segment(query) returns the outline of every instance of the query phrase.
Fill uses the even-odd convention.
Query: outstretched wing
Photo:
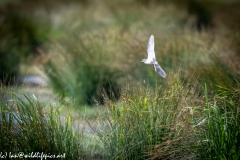
[[[148,55],[148,59],[152,60],[155,59],[157,58],[155,58],[154,43],[154,37],[155,36],[151,35],[148,42],[147,49]]]
[[[156,64],[156,71],[164,78],[166,78],[166,74],[162,68],[161,68],[159,64]]]

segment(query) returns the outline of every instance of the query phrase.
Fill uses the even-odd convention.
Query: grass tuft
[[[33,153],[40,153],[55,155],[61,155],[68,159],[80,159],[84,158],[83,148],[81,143],[82,139],[82,134],[73,132],[71,125],[71,116],[66,117],[65,123],[62,120],[58,109],[55,109],[51,106],[45,106],[38,101],[38,100],[26,95],[24,95],[19,98],[19,94],[13,93],[12,94],[13,99],[8,100],[8,102],[1,100],[0,105],[1,112],[0,113],[0,129],[1,135],[5,138],[1,138],[0,143],[0,150],[3,152],[10,152],[16,154],[22,152],[26,155]]]
[[[207,158],[214,159],[240,159],[240,146],[239,148],[240,140],[240,136],[239,132],[240,128],[239,125],[240,121],[239,108],[239,103],[240,89],[238,84],[238,87],[230,89],[223,87],[218,86],[218,94],[212,99],[208,99],[208,92],[207,87],[205,87],[206,105],[205,109],[206,121],[206,127],[203,131],[201,135],[199,135],[200,139],[199,155],[202,160]]]
[[[191,143],[190,136],[188,137],[191,131],[187,128],[188,122],[183,122],[183,120],[189,121],[190,113],[185,105],[183,105],[184,97],[186,93],[179,79],[170,80],[166,88],[159,86],[153,88],[146,84],[142,83],[135,86],[130,86],[126,88],[119,103],[108,103],[108,119],[106,123],[106,131],[103,133],[98,133],[106,147],[107,152],[114,159],[163,159],[184,158],[185,155],[194,154],[190,152]],[[191,99],[186,99],[190,102]]]

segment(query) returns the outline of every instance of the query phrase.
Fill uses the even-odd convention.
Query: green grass
[[[102,93],[105,92],[110,99],[117,99],[120,97],[121,85],[127,82],[138,79],[142,79],[145,74],[150,76],[146,78],[154,85],[156,77],[153,73],[150,67],[143,67],[140,62],[146,55],[146,44],[150,34],[147,30],[150,30],[148,22],[153,24],[155,20],[160,23],[153,30],[153,31],[157,29],[157,27],[164,27],[164,23],[168,18],[160,19],[154,14],[161,14],[165,15],[166,10],[162,11],[163,7],[158,7],[159,11],[156,13],[149,13],[147,9],[142,6],[134,6],[134,8],[126,6],[129,13],[133,12],[129,18],[127,12],[121,12],[121,10],[115,9],[116,6],[110,3],[106,6],[101,3],[98,7],[107,11],[102,13],[98,10],[95,11],[95,5],[88,7],[88,11],[85,12],[73,9],[73,12],[76,12],[84,17],[82,22],[74,15],[70,18],[76,22],[76,27],[67,29],[66,28],[65,24],[61,24],[67,34],[68,32],[68,37],[55,41],[55,45],[51,46],[48,52],[49,61],[44,66],[44,68],[49,77],[54,90],[65,98],[67,97],[74,100],[78,104],[82,105],[94,103],[96,99],[99,103],[103,104],[103,100]],[[106,21],[102,21],[101,17],[88,17],[87,21],[85,18],[86,14],[91,11],[106,17]],[[152,20],[148,20],[147,16],[143,17],[146,21],[144,24],[138,23],[144,20],[139,15],[142,11],[153,18]],[[146,27],[146,30],[142,33],[138,35],[137,31],[142,29],[142,28]],[[129,27],[125,23],[131,23],[133,28]],[[162,40],[157,38],[156,42],[160,43]],[[139,11],[136,11],[137,7],[141,7]],[[159,61],[161,64],[162,61],[159,56]],[[169,17],[173,18],[175,16],[171,15]],[[172,27],[176,27],[174,22]],[[120,5],[125,5],[124,3]],[[142,40],[144,36],[144,41]]]
[[[50,81],[50,87],[45,89],[53,89],[55,94],[63,98],[55,105],[51,105],[51,94],[44,92],[48,96],[43,103],[26,94],[21,98],[14,94],[11,102],[1,101],[1,112],[0,131],[4,138],[0,140],[0,151],[6,151],[19,152],[22,148],[23,152],[39,151],[55,153],[64,152],[69,159],[210,159],[239,159],[239,119],[239,84],[240,80],[239,71],[239,64],[240,60],[237,31],[218,20],[219,12],[213,18],[216,24],[213,28],[205,29],[199,32],[193,27],[197,20],[174,4],[166,3],[145,1],[146,6],[133,0],[111,2],[107,0],[103,2],[92,1],[85,5],[77,3],[53,11],[46,17],[56,31],[52,31],[51,44],[45,46],[38,61]],[[155,37],[155,46],[156,58],[167,74],[167,79],[161,78],[151,67],[139,62],[147,56],[146,47],[148,39],[152,33]],[[91,129],[91,134],[85,131]],[[60,109],[60,105],[67,106]],[[87,130],[82,130],[81,125]]]
[[[18,154],[16,153],[22,152],[25,154],[29,154],[33,152],[37,152],[46,154],[57,155],[65,155],[66,159],[81,159],[85,157],[83,150],[82,141],[82,137],[83,137],[81,133],[76,133],[72,130],[71,121],[71,117],[67,116],[65,121],[61,121],[59,113],[59,109],[54,108],[51,106],[45,106],[36,99],[26,95],[22,95],[25,97],[19,98],[15,93],[11,93],[12,99],[8,99],[7,102],[2,99],[0,104],[1,106],[1,110],[0,115],[1,119],[0,124],[0,129],[1,135],[5,138],[1,138],[0,142],[1,146],[0,150],[3,152]]]
[[[106,129],[103,133],[99,132],[101,138],[105,145],[107,151],[112,159],[165,159],[168,157],[172,159],[177,158],[187,158],[183,156],[190,156],[191,154],[192,137],[187,129],[191,115],[185,110],[189,109],[181,102],[185,100],[189,101],[184,103],[189,103],[194,100],[194,95],[188,95],[188,98],[192,96],[193,100],[184,98],[188,92],[183,87],[179,79],[178,79],[170,80],[166,87],[156,86],[154,89],[147,84],[141,83],[133,87],[129,86],[122,95],[120,102],[116,104],[109,102],[108,106],[108,121],[102,121],[106,124]],[[185,122],[181,121],[185,118]]]
[[[218,93],[214,94],[209,99],[206,87],[201,93],[192,92],[197,88],[191,87],[187,89],[179,78],[168,81],[170,82],[165,86],[160,86],[153,88],[147,84],[141,83],[135,86],[130,86],[124,90],[119,103],[107,102],[108,111],[107,120],[100,120],[105,129],[104,131],[98,133],[105,146],[106,151],[112,159],[186,159],[190,158],[199,159],[239,159],[239,144],[239,87],[229,89],[218,86]]]
[[[177,12],[175,7],[171,5],[159,5],[149,8],[135,3],[119,2],[118,5],[111,3],[104,5],[100,4],[96,11],[93,5],[88,7],[88,12],[76,11],[84,17],[82,22],[73,15],[71,21],[78,22],[74,28],[66,29],[71,38],[66,40],[56,42],[56,47],[51,47],[50,54],[52,56],[47,70],[52,69],[49,75],[55,89],[60,89],[62,94],[74,99],[79,104],[85,103],[93,97],[107,108],[107,112],[100,113],[95,120],[103,126],[103,131],[96,130],[104,146],[103,153],[110,159],[182,159],[203,157],[204,149],[209,148],[209,153],[205,158],[215,157],[211,143],[198,143],[209,138],[217,130],[218,126],[211,130],[203,122],[207,119],[204,94],[202,87],[205,82],[210,91],[208,96],[213,98],[218,90],[217,85],[224,87],[235,87],[239,77],[237,70],[238,61],[233,61],[232,56],[238,59],[239,57],[232,48],[232,42],[223,40],[224,32],[221,32],[221,28],[217,28],[217,35],[208,30],[204,30],[200,33],[193,29],[190,22],[186,24],[187,16],[186,12]],[[150,34],[155,34],[155,49],[157,59],[167,74],[167,79],[160,79],[150,66],[143,65],[140,61],[146,56],[145,47]],[[107,82],[112,86],[120,87],[120,94],[116,97],[118,101],[114,103],[109,95],[101,91],[101,87],[111,92],[111,87],[104,88],[102,81]],[[100,16],[85,15],[91,11]],[[222,143],[226,143],[224,139],[219,138]],[[238,151],[237,146],[232,151]],[[220,149],[224,146],[217,145]],[[215,103],[212,98],[211,103]]]
[[[68,40],[63,42],[67,47],[64,51],[60,48],[54,48],[55,55],[53,55],[52,60],[45,65],[45,69],[49,76],[52,83],[53,88],[64,97],[68,97],[73,100],[78,104],[94,104],[94,97],[99,103],[103,103],[102,91],[105,91],[110,99],[119,98],[119,91],[120,87],[117,81],[119,73],[118,69],[114,66],[110,66],[114,62],[106,63],[106,62],[113,58],[107,56],[109,51],[105,51],[105,48],[109,48],[110,44],[104,44],[102,38],[107,39],[107,37],[96,37],[92,36],[91,38],[86,38],[82,37],[82,39],[76,37],[72,38],[75,40],[78,39],[78,44]],[[61,68],[59,68],[59,63],[63,64]],[[66,78],[60,79],[58,78],[63,76]],[[66,56],[65,52],[71,53]],[[57,59],[53,56],[58,56],[59,58]],[[97,43],[93,43],[92,41],[97,41]]]
[[[238,87],[230,89],[221,87],[219,85],[219,94],[215,96],[213,100],[208,99],[208,92],[206,86],[205,89],[206,103],[205,112],[206,120],[206,124],[205,128],[200,136],[200,158],[203,159],[209,158],[212,159],[233,159],[231,160],[239,159],[240,155],[240,146],[239,148],[240,140],[240,135],[239,133],[240,129],[239,125],[240,121],[239,109],[239,83]]]
[[[108,98],[118,100],[121,93],[121,89],[126,83],[133,84],[138,83],[139,80],[144,80],[152,86],[158,85],[165,85],[163,80],[159,84],[158,75],[153,72],[151,67],[140,62],[146,56],[146,47],[148,39],[151,34],[155,34],[155,50],[157,59],[159,63],[168,75],[169,71],[177,73],[181,69],[181,80],[187,83],[194,83],[196,79],[200,82],[198,89],[200,92],[202,84],[206,83],[211,90],[215,90],[215,85],[220,85],[226,87],[235,85],[235,80],[240,81],[237,70],[239,56],[232,47],[232,41],[225,41],[225,34],[220,27],[215,29],[218,34],[214,34],[211,30],[205,30],[200,33],[191,27],[192,23],[188,18],[187,13],[170,4],[152,6],[149,8],[133,1],[129,2],[118,2],[118,5],[111,3],[94,3],[83,9],[81,5],[82,10],[72,7],[67,15],[63,12],[58,13],[63,17],[71,15],[66,24],[60,22],[59,26],[67,36],[54,41],[53,45],[48,48],[48,55],[45,55],[48,60],[43,66],[50,79],[53,89],[64,98],[72,99],[77,105],[93,104],[97,102],[103,104],[102,92],[107,92]],[[231,38],[234,33],[227,31]],[[90,12],[94,12],[97,16],[93,16]],[[81,20],[77,15],[82,15]],[[68,27],[71,23],[73,27]]]

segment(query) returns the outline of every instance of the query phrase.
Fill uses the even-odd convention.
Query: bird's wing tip
[[[166,78],[166,73],[161,73],[157,72],[164,78]]]

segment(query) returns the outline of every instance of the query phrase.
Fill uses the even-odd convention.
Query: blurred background
[[[236,0],[210,0],[206,1],[198,0],[118,0],[114,1],[108,0],[34,0],[0,0],[0,82],[9,86],[21,84],[25,82],[32,85],[53,90],[56,94],[60,95],[65,102],[71,101],[77,106],[96,103],[104,104],[105,98],[116,100],[121,96],[122,89],[126,84],[135,85],[140,82],[148,83],[152,87],[159,85],[164,86],[178,71],[181,81],[188,86],[197,81],[200,85],[196,88],[201,88],[201,84],[206,83],[212,90],[218,85],[229,87],[237,85],[240,79],[240,16],[239,12],[240,2]],[[147,54],[146,49],[147,41],[152,33],[155,37],[155,50],[157,60],[167,74],[166,80],[155,73],[151,67],[140,62]]]

